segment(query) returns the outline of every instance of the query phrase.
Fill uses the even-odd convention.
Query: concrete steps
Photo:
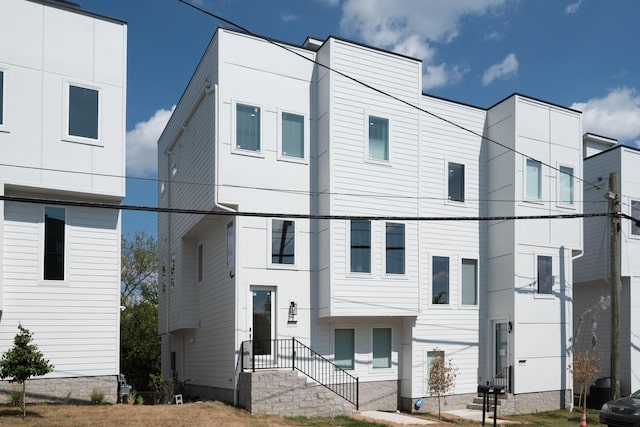
[[[482,411],[483,407],[483,398],[482,394],[478,394],[478,396],[474,398],[472,403],[467,404],[467,409],[478,410]],[[488,404],[487,413],[493,414],[494,396],[489,394],[488,399]],[[502,402],[507,399],[507,395],[498,395],[498,399],[497,404],[498,408],[501,406]]]

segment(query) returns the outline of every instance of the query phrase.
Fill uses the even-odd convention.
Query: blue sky
[[[629,145],[640,145],[640,58],[638,54],[640,2],[631,0],[414,0],[193,0],[194,4],[237,23],[253,32],[294,44],[301,44],[308,35],[322,39],[333,35],[423,59],[423,92],[482,107],[488,107],[515,92],[583,111],[583,130],[614,138]],[[156,158],[155,143],[188,82],[209,41],[220,22],[176,0],[76,0],[85,10],[128,21],[127,170],[127,197],[124,204],[156,206]],[[140,230],[156,236],[156,219],[153,213],[123,212],[123,233]]]

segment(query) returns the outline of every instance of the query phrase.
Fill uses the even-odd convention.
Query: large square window
[[[69,85],[68,116],[68,132],[69,136],[73,136],[97,140],[99,135],[99,91],[94,89],[72,85]]]
[[[454,201],[464,201],[465,196],[464,192],[465,180],[465,168],[463,164],[453,163],[448,163],[448,199]]]
[[[405,225],[398,223],[386,223],[386,274],[405,274]]]
[[[369,158],[376,160],[389,160],[389,123],[388,119],[373,116],[369,116],[368,132],[369,146]]]
[[[65,260],[65,209],[57,207],[45,207],[44,232],[44,280],[64,280]]]
[[[559,171],[559,201],[560,203],[572,205],[574,202],[574,183],[573,168],[565,166],[560,166]]]
[[[334,329],[334,364],[340,368],[347,370],[354,369],[354,353],[355,347],[354,338],[355,336],[354,329]]]
[[[294,264],[295,258],[295,221],[275,219],[272,222],[272,264]]]
[[[284,156],[303,159],[305,155],[304,150],[304,116],[300,115],[282,112],[282,142],[282,155]]]
[[[372,368],[391,368],[391,328],[373,328],[372,340],[373,348],[373,355]]]
[[[537,161],[530,159],[526,159],[526,196],[528,199],[541,200],[541,163]]]
[[[260,107],[236,103],[236,148],[246,150],[259,152],[261,149],[260,130],[261,128]]]
[[[477,297],[478,293],[477,289],[478,277],[478,267],[476,259],[462,259],[462,305],[477,305]]]
[[[636,200],[631,200],[631,217],[637,220],[640,220],[640,201]],[[631,223],[631,228],[632,227],[631,231],[632,235],[640,236],[640,227],[637,222],[636,222],[632,220]]]
[[[552,264],[552,257],[548,256],[537,256],[537,270],[538,292],[540,294],[552,294],[553,283]]]
[[[449,304],[449,257],[444,257],[434,256],[432,259],[432,304]]]
[[[370,273],[371,243],[371,222],[368,220],[351,220],[350,225],[350,272]]]

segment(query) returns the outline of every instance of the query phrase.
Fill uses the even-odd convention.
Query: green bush
[[[11,391],[8,397],[7,402],[10,406],[15,407],[22,407],[22,400],[23,398],[22,391],[18,390],[13,390],[15,391]]]
[[[103,390],[98,388],[94,388],[92,391],[90,398],[91,403],[97,405],[101,404],[104,400],[105,394]]]

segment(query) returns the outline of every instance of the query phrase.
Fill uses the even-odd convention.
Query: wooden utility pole
[[[620,249],[620,228],[619,203],[618,181],[617,172],[612,172],[609,177],[609,191],[606,196],[609,203],[610,225],[610,276],[611,298],[611,348],[610,353],[611,361],[611,399],[617,399],[620,397],[620,355],[619,351],[620,335],[620,304],[621,294]]]

